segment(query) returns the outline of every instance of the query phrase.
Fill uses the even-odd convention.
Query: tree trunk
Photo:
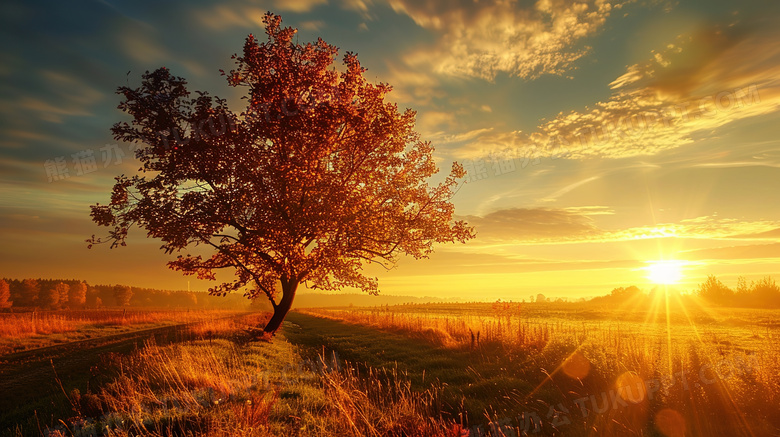
[[[282,287],[282,298],[278,305],[275,308],[273,315],[263,330],[265,333],[273,335],[278,330],[287,314],[291,308],[295,295],[298,284],[299,283],[291,281],[285,283],[283,280]]]

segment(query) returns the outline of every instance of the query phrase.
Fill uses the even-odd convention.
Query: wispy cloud
[[[459,153],[464,156],[488,155],[491,151],[525,155],[530,149],[540,156],[553,155],[577,159],[593,157],[616,158],[658,154],[663,151],[677,148],[714,135],[719,128],[737,121],[777,112],[780,107],[780,30],[768,20],[754,19],[732,26],[712,25],[693,34],[680,36],[677,41],[656,52],[645,62],[627,66],[626,73],[609,83],[613,93],[610,98],[586,108],[565,113],[541,124],[531,133],[517,131],[501,132],[495,131],[474,140]]]
[[[544,198],[542,200],[547,202],[556,200],[560,197],[570,192],[575,189],[594,181],[600,178],[600,176],[592,176],[576,182],[566,186],[558,190]]]
[[[562,209],[532,208],[516,208],[496,211],[483,216],[468,216],[464,218],[476,228],[478,235],[481,239],[494,240],[492,239],[515,241],[537,241],[583,239],[594,237],[602,233],[586,215]]]
[[[690,260],[704,260],[708,259],[729,260],[762,259],[771,259],[780,257],[780,243],[773,243],[771,244],[745,245],[698,249],[681,252],[679,257]]]
[[[222,3],[192,10],[193,17],[202,25],[212,30],[221,31],[237,27],[255,30],[259,32],[264,28],[263,17],[269,10],[278,14],[284,13],[301,14],[310,12],[317,7],[327,4],[327,0],[273,0],[267,4],[258,6],[257,4],[240,1]],[[325,22],[321,20],[308,20],[293,24],[289,17],[285,16],[285,25],[292,25],[303,30],[314,31],[320,30],[325,26]]]
[[[589,47],[576,45],[600,29],[612,11],[626,2],[597,0],[581,1],[559,0],[541,0],[523,5],[513,1],[499,1],[477,2],[470,0],[449,1],[437,0],[390,0],[390,5],[396,12],[407,15],[416,23],[437,36],[436,46],[419,49],[407,55],[406,64],[416,67],[424,67],[440,74],[493,80],[500,73],[531,79],[547,74],[564,75],[576,67],[576,61],[588,53]]]
[[[36,71],[41,81],[46,87],[48,92],[41,96],[29,95],[20,98],[16,103],[17,108],[33,112],[41,120],[54,123],[63,123],[67,117],[81,116],[80,117],[93,115],[92,108],[105,97],[105,93],[99,91],[81,79],[71,74],[49,69]],[[28,139],[41,139],[41,132],[29,132],[25,135],[17,131],[14,137]]]
[[[487,274],[491,275],[502,274],[513,274],[539,272],[584,270],[614,268],[638,268],[644,265],[643,261],[631,260],[567,261],[536,258],[524,258],[512,256],[478,253],[468,253],[442,250],[435,253],[423,262],[419,262],[401,259],[398,264],[398,272],[404,276],[431,276],[433,271],[441,275],[451,275],[454,270],[460,274]]]
[[[355,11],[359,13],[363,18],[369,20],[373,20],[374,16],[370,12],[370,7],[374,0],[342,0],[341,3],[343,8],[349,10]],[[366,26],[365,23],[362,23],[361,26]]]
[[[283,12],[287,11],[299,13],[308,12],[321,5],[327,4],[327,0],[272,0],[273,10]]]
[[[322,29],[326,26],[324,21],[318,20],[311,20],[309,21],[305,21],[300,23],[299,28],[303,30],[310,31],[318,31]]]
[[[241,27],[245,28],[256,27],[261,28],[262,24],[262,18],[265,11],[261,8],[250,7],[239,5],[223,4],[219,4],[212,7],[194,10],[193,14],[200,24],[210,29],[219,31],[235,27]]]
[[[468,216],[464,218],[476,228],[479,238],[473,243],[491,245],[496,243],[507,244],[550,244],[596,242],[613,242],[662,238],[691,239],[741,240],[747,239],[773,241],[780,239],[780,221],[766,220],[745,220],[712,216],[704,216],[671,223],[663,223],[619,229],[605,229],[597,226],[594,216],[603,215],[612,215],[613,211],[609,208],[593,206],[589,207],[563,208],[521,208],[498,210],[482,216]]]
[[[118,42],[125,56],[144,68],[157,67],[176,63],[185,68],[189,74],[197,76],[204,76],[207,70],[204,66],[188,57],[177,54],[160,41],[156,39],[159,33],[153,26],[131,22],[125,22],[123,31],[118,34]]]

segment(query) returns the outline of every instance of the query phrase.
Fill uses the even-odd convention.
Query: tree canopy
[[[465,171],[457,162],[440,184],[432,185],[427,181],[438,172],[431,143],[422,140],[414,128],[416,113],[410,109],[400,112],[395,104],[384,100],[392,87],[368,82],[356,55],[347,51],[340,69],[333,66],[339,50],[321,39],[309,44],[293,43],[295,29],[281,27],[281,17],[270,13],[264,16],[268,41],[260,43],[252,34],[246,39],[242,56],[234,55],[236,69],[224,74],[230,86],[247,88],[246,105],[240,113],[230,110],[226,100],[198,91],[192,99],[185,80],[162,68],[144,74],[139,88],[120,87],[117,92],[124,97],[118,108],[130,115],[133,121],[116,123],[112,129],[115,139],[140,144],[135,154],[142,164],[139,175],[117,177],[109,205],[92,205],[91,216],[97,224],[110,227],[108,238],[90,238],[88,244],[110,242],[112,247],[125,245],[129,227],[145,228],[148,237],[161,239],[166,253],[180,253],[168,267],[202,279],[214,280],[219,269],[234,269],[235,279],[212,287],[213,295],[244,289],[249,297],[266,296],[276,312],[264,330],[274,333],[292,304],[298,284],[324,289],[355,287],[370,293],[378,293],[378,280],[363,273],[366,263],[393,264],[401,253],[420,259],[431,253],[435,243],[464,242],[475,235],[466,222],[454,220],[451,199]],[[180,254],[186,249],[203,244],[213,250],[210,256]]]

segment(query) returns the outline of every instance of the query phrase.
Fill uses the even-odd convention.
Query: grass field
[[[628,302],[618,308],[581,303],[430,305],[410,305],[383,308],[311,310],[289,318],[314,336],[328,347],[369,366],[400,366],[420,388],[432,383],[447,386],[442,397],[453,417],[462,412],[468,419],[467,426],[509,435],[535,431],[555,435],[778,435],[780,428],[780,373],[777,310],[711,308],[689,297],[649,306]]]
[[[581,303],[498,303],[403,305],[387,307],[298,310],[289,314],[281,332],[270,342],[251,341],[246,328],[262,324],[266,314],[204,320],[179,327],[172,336],[149,336],[120,344],[89,347],[50,363],[32,359],[16,371],[29,378],[12,386],[22,401],[26,386],[49,387],[48,397],[25,410],[5,411],[0,429],[4,435],[64,435],[433,436],[500,436],[533,435],[592,436],[780,436],[780,352],[777,311],[713,308],[688,298],[650,305],[628,302],[616,306]]]
[[[391,372],[377,371],[377,377],[367,381],[356,370],[340,360],[337,355],[302,355],[299,347],[286,340],[284,333],[279,333],[272,343],[250,341],[245,329],[265,323],[266,313],[187,327],[171,340],[146,339],[139,347],[119,352],[94,349],[81,354],[101,357],[98,363],[83,363],[82,370],[88,381],[78,377],[62,379],[63,367],[75,372],[74,363],[58,362],[52,365],[51,374],[40,373],[35,380],[29,378],[7,393],[23,403],[28,400],[40,410],[25,407],[22,413],[12,411],[14,402],[4,403],[0,431],[4,435],[244,435],[248,436],[307,435],[337,436],[348,435],[404,435],[409,431],[421,435],[447,435],[451,423],[436,418],[438,404],[429,402],[430,390],[414,391],[404,378]],[[54,390],[41,403],[38,395],[26,398],[23,394],[30,385],[49,386]],[[372,385],[373,381],[382,381],[383,385]],[[57,408],[47,408],[48,404],[56,404]]]
[[[34,311],[18,313],[0,313],[0,355],[82,340],[86,340],[144,329],[190,323],[197,324],[213,324],[217,320],[234,316],[239,313],[234,311],[214,310],[189,311],[185,310],[140,310],[107,309],[103,310],[92,310]]]

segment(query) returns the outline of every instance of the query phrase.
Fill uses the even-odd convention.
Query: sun
[[[681,280],[683,276],[682,272],[684,264],[683,262],[675,260],[669,260],[667,261],[650,261],[645,269],[648,273],[646,278],[656,284],[663,285],[671,285],[676,284]]]

